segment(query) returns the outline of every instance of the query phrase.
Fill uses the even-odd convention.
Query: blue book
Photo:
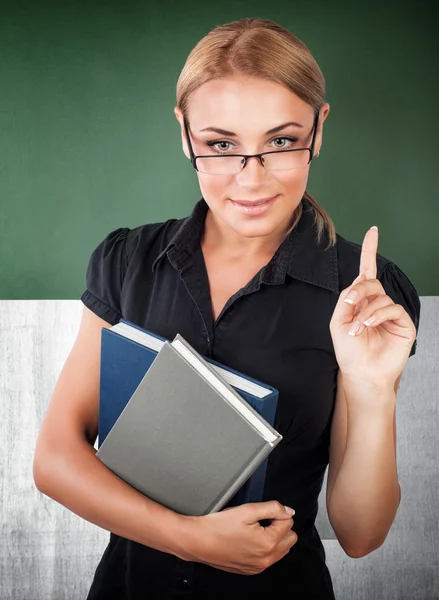
[[[103,328],[101,339],[100,395],[99,402],[98,447],[100,447],[139,385],[161,348],[167,340],[128,321],[123,319],[111,328]],[[278,399],[278,390],[215,361],[207,357],[203,357],[229,385],[230,385],[273,427]],[[240,505],[245,503],[262,501],[268,457],[244,484],[227,504],[227,507]]]

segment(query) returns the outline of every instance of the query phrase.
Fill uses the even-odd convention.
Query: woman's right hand
[[[219,512],[199,517],[187,517],[191,523],[186,555],[181,557],[185,560],[204,563],[225,571],[246,575],[258,574],[287,554],[298,538],[297,534],[291,530],[294,520],[287,512],[284,506],[276,500],[266,502],[250,503],[235,507],[228,508]],[[266,519],[272,520],[270,525],[266,527],[260,526],[259,521]]]

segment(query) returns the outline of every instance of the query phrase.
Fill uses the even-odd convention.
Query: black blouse
[[[202,600],[240,597],[257,598],[278,592],[277,598],[333,600],[332,582],[325,561],[325,552],[314,524],[318,507],[318,499],[329,458],[330,427],[336,390],[337,364],[329,328],[329,323],[339,295],[358,276],[361,247],[338,236],[336,245],[326,249],[327,241],[317,242],[312,209],[306,198],[302,200],[304,209],[301,219],[270,260],[248,283],[229,299],[214,323],[207,272],[200,246],[200,240],[208,207],[202,198],[188,218],[143,225],[132,229],[120,228],[110,233],[92,253],[87,272],[87,288],[80,298],[87,307],[109,323],[116,324],[121,317],[171,340],[178,332],[201,353],[277,388],[280,395],[274,425],[284,438],[269,456],[263,500],[276,500],[295,509],[294,527],[299,539],[285,557],[258,575],[248,576],[229,573],[204,564],[187,561],[111,534],[109,543],[98,566],[88,598],[101,600],[195,598]],[[420,309],[419,297],[410,281],[394,263],[377,255],[378,277],[389,297],[405,307],[418,329]]]

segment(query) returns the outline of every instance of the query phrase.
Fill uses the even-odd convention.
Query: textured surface
[[[3,450],[0,457],[1,512],[0,531],[0,600],[81,600],[85,597],[97,563],[107,542],[108,533],[85,521],[37,491],[32,480],[32,459],[37,434],[56,380],[76,336],[82,307],[78,300],[0,301],[0,396],[2,409],[0,413],[0,436]],[[349,559],[340,547],[327,520],[322,489],[317,527],[323,539],[338,600],[372,600],[376,598],[402,600],[435,600],[439,598],[438,581],[438,432],[439,298],[422,298],[421,326],[417,354],[410,359],[401,384],[397,412],[399,477],[402,489],[402,501],[395,522],[383,547],[360,560]]]

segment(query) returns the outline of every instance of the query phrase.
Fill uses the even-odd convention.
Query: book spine
[[[210,514],[219,511],[235,494],[250,477],[252,474],[270,453],[274,449],[268,442],[255,456],[240,475],[221,497],[216,499],[212,504],[210,508],[208,508],[205,514]]]

